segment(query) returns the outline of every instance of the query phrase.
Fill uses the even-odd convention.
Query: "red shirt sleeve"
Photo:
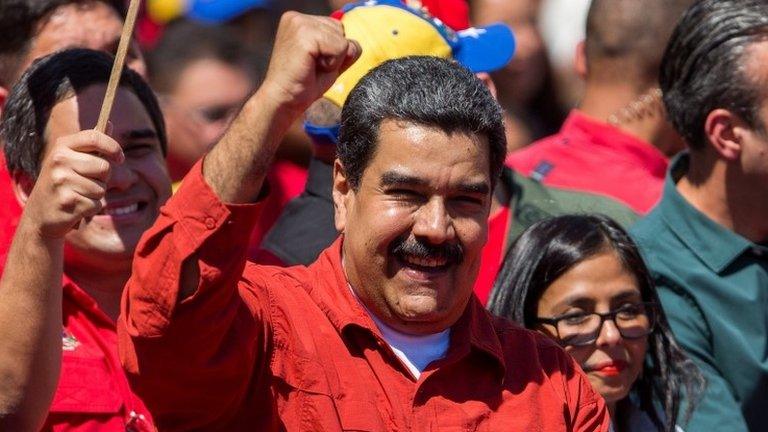
[[[267,350],[269,321],[260,306],[260,291],[249,286],[259,282],[241,282],[250,232],[259,216],[260,204],[230,205],[222,203],[203,178],[199,162],[185,179],[181,188],[162,209],[156,222],[143,236],[134,257],[132,276],[124,291],[121,316],[118,323],[120,356],[132,385],[152,413],[160,430],[197,429],[222,426],[234,421],[237,410],[249,395],[249,386],[258,385]],[[195,259],[200,274],[197,292],[181,302],[177,301],[183,262]],[[240,295],[240,290],[251,290],[250,300],[247,304]]]

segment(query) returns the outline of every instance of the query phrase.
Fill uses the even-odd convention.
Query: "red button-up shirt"
[[[559,133],[536,142],[508,156],[507,164],[522,174],[540,181],[547,185],[585,192],[600,194],[615,198],[642,214],[648,213],[660,199],[668,161],[665,155],[651,144],[638,139],[606,123],[600,122],[574,110],[569,115]]]
[[[154,430],[149,412],[139,398],[133,394],[129,388],[128,381],[120,364],[117,351],[117,335],[114,322],[101,311],[94,300],[72,282],[65,277],[63,291],[62,367],[57,389],[43,431],[63,431],[82,432],[113,431],[148,432]]]
[[[118,329],[122,360],[136,392],[145,400],[161,430],[336,431],[608,431],[609,420],[604,403],[569,356],[547,338],[490,315],[474,296],[452,331],[446,358],[431,363],[416,382],[351,293],[340,261],[342,237],[308,267],[279,268],[246,263],[247,234],[260,210],[258,205],[224,205],[204,181],[199,163],[141,241],[134,263],[133,276],[126,288]],[[201,278],[195,295],[177,303],[182,261],[196,258]]]

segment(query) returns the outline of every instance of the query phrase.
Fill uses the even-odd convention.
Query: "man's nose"
[[[128,161],[127,161],[119,165],[112,165],[111,170],[111,174],[108,182],[107,183],[107,189],[109,190],[124,191],[129,189],[136,183],[138,176],[135,171],[130,165]]]
[[[415,236],[426,239],[432,244],[441,244],[454,239],[456,235],[452,217],[448,212],[444,201],[438,197],[434,197],[428,201],[418,210],[413,230]]]

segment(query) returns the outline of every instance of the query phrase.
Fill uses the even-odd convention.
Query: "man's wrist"
[[[52,248],[63,247],[65,241],[64,238],[65,235],[57,235],[49,232],[45,228],[44,224],[35,221],[33,217],[27,215],[22,217],[16,230],[16,237],[22,238],[25,243],[31,244],[47,248]]]
[[[259,109],[267,108],[275,112],[277,118],[281,120],[286,120],[286,124],[290,126],[304,113],[308,106],[300,102],[288,91],[278,85],[266,81],[257,91],[248,103],[252,103]]]

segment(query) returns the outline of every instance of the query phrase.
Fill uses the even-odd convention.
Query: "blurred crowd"
[[[760,431],[768,428],[768,91],[768,2],[759,0],[143,0],[105,131],[95,131],[129,6],[126,0],[0,0],[0,409],[0,431],[304,430],[546,430],[635,432]]]

